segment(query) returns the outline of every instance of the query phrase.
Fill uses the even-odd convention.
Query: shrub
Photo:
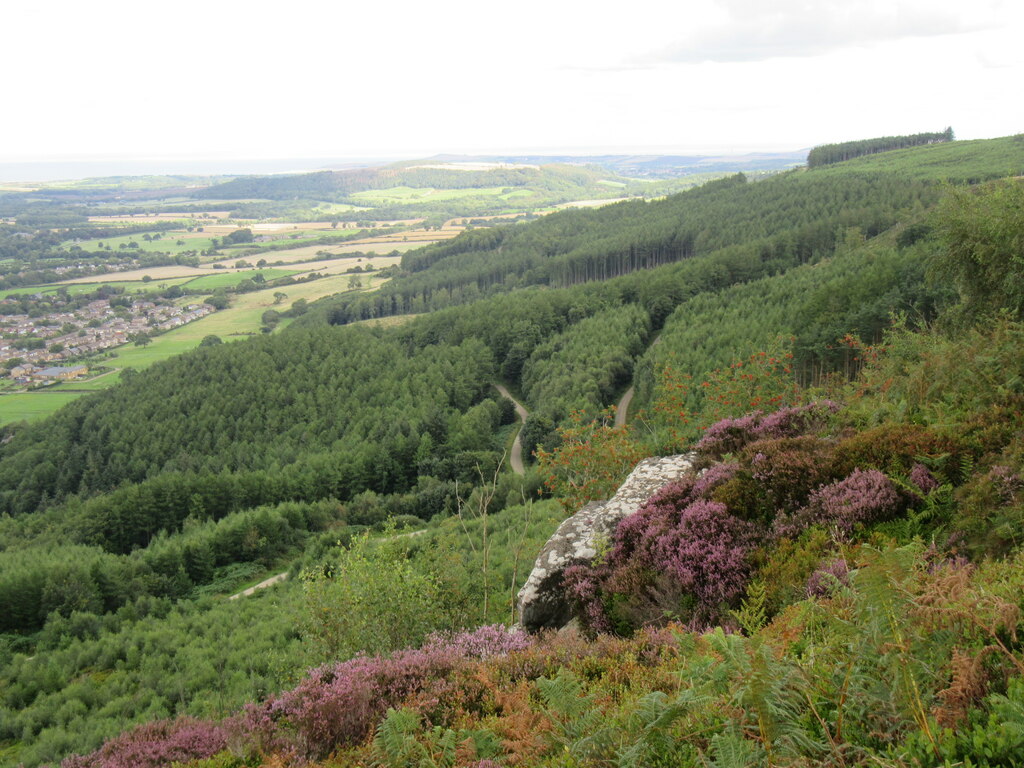
[[[717,457],[736,452],[754,440],[788,438],[819,430],[826,425],[828,417],[839,410],[839,405],[831,400],[821,400],[802,406],[786,407],[766,415],[757,410],[740,417],[723,419],[708,427],[700,441],[694,447],[698,452]]]
[[[844,479],[821,487],[812,493],[806,507],[791,515],[780,515],[775,522],[774,531],[777,536],[793,537],[809,526],[815,524],[837,529],[847,535],[858,526],[889,519],[907,505],[888,476],[874,469],[865,470],[857,469]]]
[[[926,495],[930,493],[939,487],[939,483],[928,469],[928,468],[919,462],[916,462],[911,469],[909,475],[909,481],[919,490]]]
[[[663,488],[634,514],[623,520],[616,530],[607,560],[592,567],[580,566],[567,570],[565,581],[568,595],[575,601],[581,620],[591,631],[626,631],[644,623],[663,621],[669,617],[682,619],[697,627],[714,621],[743,594],[749,569],[749,554],[758,537],[756,526],[729,514],[724,504],[696,496],[696,479],[688,478]]]
[[[835,451],[838,466],[846,473],[858,467],[869,467],[879,470],[903,474],[911,470],[920,458],[927,458],[948,465],[950,473],[954,473],[958,457],[965,452],[953,438],[938,433],[927,427],[914,424],[887,424],[863,431],[841,441]]]
[[[398,651],[390,656],[363,656],[311,670],[298,686],[261,704],[248,706],[242,726],[252,734],[260,749],[307,760],[323,758],[339,747],[364,741],[388,709],[400,707],[403,701],[419,692],[432,681],[442,680],[469,660],[486,658],[529,647],[531,640],[523,633],[511,633],[498,626],[485,626],[473,632],[431,636],[421,649]]]
[[[812,490],[836,477],[834,469],[833,444],[820,438],[805,436],[760,440],[747,446],[743,454],[748,460],[753,479],[758,482],[762,493],[773,508],[795,508],[804,504]]]
[[[564,510],[570,513],[575,512],[589,501],[609,498],[640,459],[647,454],[630,436],[626,428],[613,426],[610,411],[602,414],[599,420],[587,420],[581,412],[571,414],[568,426],[559,429],[560,444],[550,452],[539,447],[536,454],[547,488],[560,500]]]
[[[838,558],[825,563],[812,573],[807,582],[806,592],[809,597],[828,597],[838,586],[849,586],[849,567],[845,559]]]
[[[71,756],[62,761],[62,768],[162,768],[172,763],[208,758],[225,749],[229,729],[223,725],[184,717],[177,720],[167,720],[148,723],[137,727],[109,741],[97,751],[85,756]]]

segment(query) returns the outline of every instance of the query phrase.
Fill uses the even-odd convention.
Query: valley
[[[168,314],[193,304],[215,309],[184,324],[68,363],[88,365],[89,377],[0,396],[0,766],[80,768],[306,766],[890,765],[1009,764],[1024,758],[1019,529],[1024,517],[1021,368],[1024,362],[1024,299],[1017,251],[1024,226],[1024,136],[960,142],[949,132],[828,145],[811,167],[727,169],[713,178],[666,174],[684,162],[618,157],[612,165],[448,158],[342,172],[172,181],[99,180],[0,193],[3,297],[9,315],[76,339],[91,300],[142,323],[132,306]],[[641,459],[686,455],[686,472],[609,530],[554,585],[572,611],[572,627],[538,635],[504,629],[520,620],[516,599],[548,537],[583,506],[612,496]]]

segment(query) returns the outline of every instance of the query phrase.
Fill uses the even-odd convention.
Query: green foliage
[[[924,133],[906,136],[895,136],[825,145],[814,147],[808,155],[807,162],[808,169],[848,160],[857,157],[893,150],[953,141],[953,129],[948,127],[945,131],[936,133]]]
[[[500,752],[498,740],[494,734],[484,730],[453,729],[438,727],[425,731],[421,728],[420,715],[414,711],[406,709],[390,709],[378,727],[373,743],[374,749],[383,764],[397,768],[454,768],[465,763],[467,759],[489,760]]]
[[[793,540],[752,544],[746,597],[730,618],[747,634],[599,640],[590,645],[566,636],[519,656],[468,669],[399,703],[379,728],[376,752],[353,745],[353,763],[458,765],[485,758],[527,765],[867,765],[899,760],[1013,763],[1020,752],[1019,539],[1022,329],[1009,318],[955,335],[913,332],[934,320],[951,294],[948,285],[924,283],[924,259],[964,291],[962,324],[998,309],[1020,312],[1015,275],[1020,184],[995,185],[976,194],[951,191],[934,219],[925,212],[943,194],[934,179],[977,180],[1024,168],[1018,138],[897,150],[756,183],[738,175],[665,200],[554,214],[535,224],[485,228],[407,255],[386,289],[290,309],[299,318],[284,334],[201,349],[75,404],[44,424],[8,430],[0,460],[0,549],[0,601],[5,629],[27,633],[0,642],[0,743],[21,745],[16,759],[32,765],[96,745],[128,724],[185,713],[216,717],[283,687],[310,661],[417,642],[432,630],[506,618],[528,562],[559,521],[555,502],[528,503],[540,479],[502,476],[488,489],[478,479],[497,468],[508,413],[489,398],[495,377],[522,392],[531,411],[529,442],[542,445],[575,508],[590,494],[607,495],[644,452],[640,440],[681,450],[709,419],[771,404],[779,389],[763,389],[752,354],[782,335],[796,337],[772,384],[828,387],[851,404],[823,437],[773,439],[731,458],[763,467],[744,466],[707,497],[762,524],[854,469],[898,489],[908,514],[851,530],[812,528]],[[303,549],[308,581],[230,603],[205,598]],[[362,538],[340,555],[331,546],[398,514],[433,521],[424,534],[373,545]],[[342,197],[379,182],[357,175],[270,179],[266,189],[286,198],[309,186]],[[627,431],[567,413],[600,414],[632,380],[650,413]],[[591,168],[508,174],[500,186],[518,193],[539,177],[555,196],[593,183]],[[850,578],[806,601],[808,578],[842,556]],[[372,317],[431,312],[392,329],[316,327]],[[35,254],[49,236],[15,237],[3,229],[0,248]],[[1011,557],[982,564],[975,573],[943,560],[962,553]],[[938,486],[915,491],[910,478],[920,464]],[[404,182],[449,181],[424,169],[410,169]],[[456,495],[486,514],[458,519]],[[894,311],[910,319],[886,337]],[[239,179],[230,190],[251,192],[259,182]],[[918,537],[934,546],[888,547]],[[465,205],[479,204],[466,176]],[[829,374],[858,378],[848,389]],[[300,625],[316,642],[299,643]],[[855,544],[871,536],[877,551]]]
[[[1024,317],[1024,215],[1024,183],[1016,179],[998,182],[978,189],[949,189],[934,215],[935,225],[941,247],[932,259],[931,268],[933,279],[953,283],[961,295],[963,320],[972,321],[1005,310],[1018,319]]]
[[[360,652],[376,654],[419,645],[429,633],[440,628],[456,629],[444,620],[439,576],[420,569],[409,559],[398,539],[382,544],[372,543],[366,535],[353,540],[348,549],[339,552],[336,560],[303,575],[306,619],[305,635],[314,648],[313,657],[322,660],[349,658]]]

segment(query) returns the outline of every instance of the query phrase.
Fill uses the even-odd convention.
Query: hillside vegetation
[[[198,350],[160,364],[11,434],[0,450],[0,591],[6,611],[0,654],[0,760],[32,766],[65,759],[66,766],[323,764],[328,765],[926,765],[1010,765],[1023,759],[1018,531],[1022,498],[1020,236],[1021,184],[1010,179],[968,187],[937,183],[988,178],[1005,159],[1024,167],[1024,145],[1012,138],[958,148],[957,175],[943,175],[930,160],[959,141],[886,153],[757,182],[735,177],[658,202],[555,214],[539,222],[474,232],[408,255],[389,293],[323,301],[279,335]],[[665,489],[615,532],[602,559],[567,579],[583,634],[529,638],[485,626],[509,619],[513,592],[562,512],[612,491],[636,458],[692,448],[708,473]],[[532,410],[523,437],[540,459],[524,478],[501,471],[515,416],[491,385],[506,383]],[[285,585],[246,601],[219,599],[275,565],[294,574]],[[613,428],[602,414],[631,383],[638,389],[628,428]],[[348,326],[352,320],[404,311],[424,313],[395,327]],[[413,537],[385,527],[387,519],[427,531]]]

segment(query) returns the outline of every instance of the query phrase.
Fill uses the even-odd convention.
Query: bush
[[[225,725],[184,717],[172,721],[168,720],[149,723],[137,727],[108,742],[100,749],[86,756],[72,756],[62,761],[61,768],[163,768],[173,763],[208,758],[225,749],[229,731]]]
[[[524,633],[510,633],[501,626],[484,626],[474,631],[447,635],[433,635],[419,650],[404,650],[390,655],[360,656],[345,662],[323,666],[311,671],[298,686],[267,701],[247,708],[243,726],[262,750],[306,760],[323,758],[339,747],[363,742],[389,708],[395,708],[434,682],[440,683],[469,660],[487,658],[527,648],[532,641]]]
[[[774,526],[775,536],[795,537],[810,525],[821,525],[849,535],[856,527],[889,519],[907,506],[907,502],[886,475],[874,469],[862,470],[857,468],[845,479],[823,486],[812,493],[806,507],[791,515],[780,515]]]
[[[576,566],[565,571],[566,590],[586,626],[592,631],[627,632],[641,625],[676,618],[702,627],[718,619],[742,594],[746,584],[751,550],[758,538],[757,527],[729,514],[724,504],[702,498],[695,493],[695,481],[691,478],[664,487],[636,513],[623,520],[614,533],[611,549],[605,561],[594,567]]]
[[[839,409],[839,405],[827,399],[802,406],[786,407],[766,415],[760,411],[755,411],[740,417],[723,419],[708,427],[700,441],[695,446],[695,450],[706,455],[717,457],[736,452],[755,440],[794,437],[822,429],[827,423],[828,417]]]
[[[958,472],[959,458],[966,453],[953,437],[940,434],[931,428],[922,425],[897,423],[883,425],[862,431],[841,441],[835,451],[837,466],[846,474],[858,467],[867,467],[896,474],[906,474],[923,458],[935,464],[947,467],[950,475]]]

